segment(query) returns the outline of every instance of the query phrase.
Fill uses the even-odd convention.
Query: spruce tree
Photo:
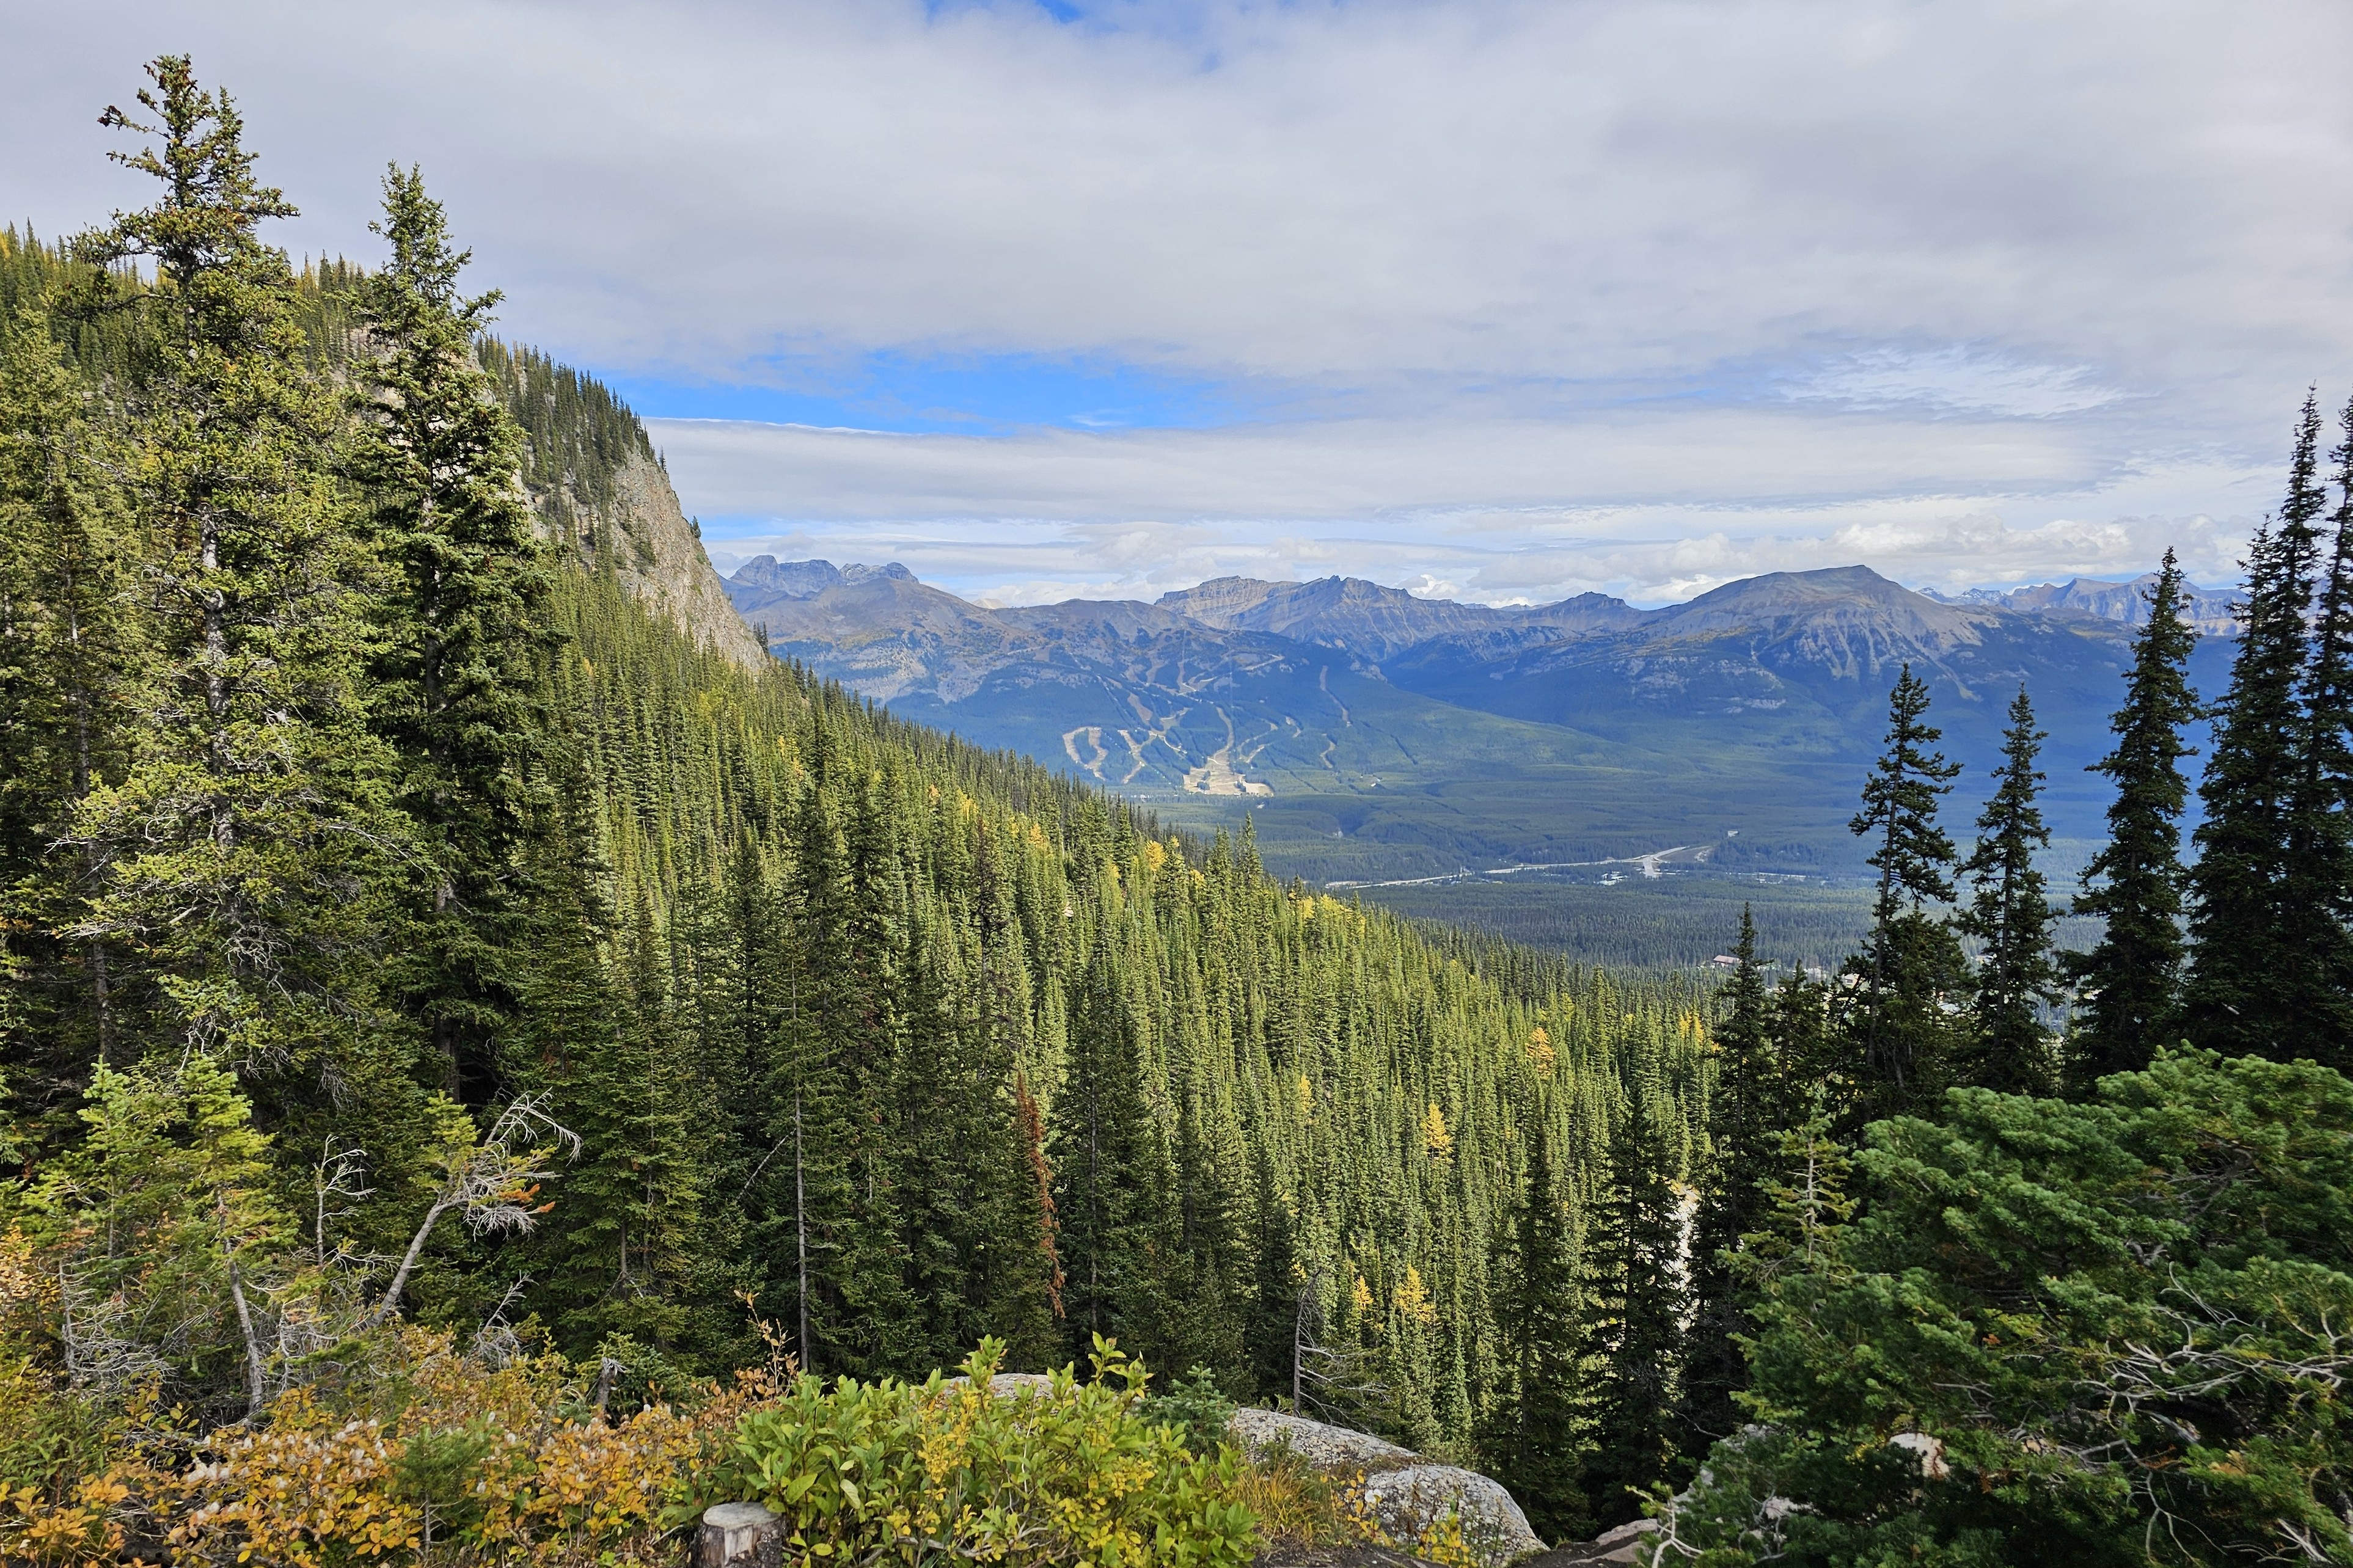
[[[1822,1103],[1842,1110],[1858,1091],[1852,1056],[1836,1028],[1831,1001],[1835,983],[1828,979],[1815,980],[1795,967],[1771,997],[1769,1018],[1783,1092],[1784,1108],[1775,1124],[1783,1125],[1795,1108],[1819,1097]]]
[[[2193,752],[2181,731],[2200,712],[2186,670],[2198,634],[2181,618],[2182,572],[2169,548],[2147,597],[2149,618],[2135,637],[2125,700],[2111,721],[2116,745],[2092,770],[2107,775],[2116,791],[2107,814],[2109,839],[2087,865],[2074,910],[2105,921],[2100,942],[2068,965],[2079,999],[2065,1049],[2069,1091],[2081,1097],[2103,1076],[2146,1068],[2158,1046],[2176,1037],[2183,942],[2180,922],[2186,876],[2179,861],[2180,819],[2189,794],[2180,763]]]
[[[1724,1018],[1715,1031],[1715,1062],[1708,1104],[1709,1147],[1691,1247],[1692,1323],[1682,1383],[1681,1442],[1685,1454],[1695,1458],[1742,1424],[1732,1395],[1746,1385],[1746,1363],[1736,1337],[1747,1331],[1746,1306],[1750,1295],[1736,1267],[1741,1237],[1757,1228],[1765,1205],[1759,1185],[1769,1167],[1788,1099],[1771,1029],[1770,1006],[1757,953],[1754,918],[1744,904],[1734,975],[1723,995]]]
[[[741,1077],[732,1099],[733,1162],[742,1171],[730,1184],[743,1239],[739,1265],[750,1279],[757,1312],[781,1324],[801,1369],[816,1370],[809,1278],[809,1110],[814,1103],[830,1104],[829,1078],[803,1023],[804,952],[797,939],[792,894],[783,879],[770,879],[754,845],[741,843],[731,868],[727,894],[739,996],[730,1010],[741,1019]]]
[[[1867,862],[1879,873],[1867,947],[1847,967],[1857,986],[1849,1022],[1859,1061],[1862,1113],[1870,1117],[1899,1112],[1929,1100],[1946,1070],[1949,1031],[1941,1004],[1966,983],[1966,965],[1950,928],[1925,907],[1951,901],[1956,849],[1936,821],[1937,803],[1960,770],[1934,749],[1942,732],[1926,722],[1929,690],[1905,664],[1891,693],[1889,726],[1884,749],[1862,791],[1862,808],[1851,822],[1851,832],[1876,842]]]
[[[545,640],[547,577],[514,477],[522,461],[521,433],[494,395],[473,350],[499,295],[463,296],[457,281],[470,255],[451,247],[444,213],[415,172],[391,169],[384,180],[385,216],[375,226],[392,251],[385,266],[362,281],[355,302],[367,352],[359,364],[363,393],[351,469],[364,489],[364,532],[386,571],[373,605],[372,715],[375,729],[400,754],[394,798],[416,829],[421,854],[394,982],[426,1032],[446,1089],[489,1091],[491,1037],[513,1011],[506,949],[514,942],[514,862],[529,820],[528,747],[535,731],[533,654]]]
[[[987,1055],[983,1066],[987,1107],[1004,1119],[996,1125],[1005,1137],[985,1140],[983,1186],[997,1194],[996,1205],[982,1217],[981,1244],[989,1249],[993,1262],[973,1296],[992,1333],[1005,1340],[1017,1364],[1044,1367],[1056,1363],[1062,1348],[1065,1284],[1046,1108],[1031,1073],[1053,1069],[1034,1059],[1029,1026],[1036,1013],[1029,969],[1024,963],[1016,892],[1002,870],[1002,857],[985,828],[972,834],[976,854],[973,885],[976,948],[981,962],[976,992]]]
[[[1578,1480],[1590,1420],[1584,1396],[1587,1373],[1574,1236],[1570,1221],[1567,1188],[1555,1167],[1548,1109],[1534,1095],[1520,1125],[1526,1153],[1526,1180],[1503,1228],[1493,1310],[1503,1381],[1478,1436],[1482,1467],[1512,1490],[1540,1536],[1556,1541],[1576,1538],[1590,1525],[1591,1504]]]
[[[987,831],[976,825],[969,834],[973,920],[951,931],[940,908],[920,908],[908,971],[908,1034],[923,1047],[921,1064],[903,1076],[898,1173],[903,1194],[898,1216],[910,1265],[908,1282],[934,1363],[952,1366],[985,1334],[1006,1341],[1008,1370],[1039,1370],[1060,1362],[1057,1241],[1039,1105],[1018,1063],[1024,1005],[1018,956],[1008,951],[1011,917]]]
[[[906,1365],[920,1352],[919,1310],[908,1287],[908,1254],[899,1197],[901,1142],[892,1135],[907,1076],[916,1071],[907,1035],[909,888],[889,781],[878,770],[857,781],[845,811],[843,923],[830,945],[845,961],[820,988],[824,1000],[820,1018],[845,1113],[839,1125],[848,1204],[835,1217],[840,1314],[834,1320],[836,1364],[869,1376]]]
[[[787,901],[785,971],[771,981],[786,1004],[778,1040],[770,1051],[765,1133],[775,1152],[759,1189],[768,1277],[783,1283],[802,1369],[831,1374],[867,1370],[842,1280],[859,1241],[853,1143],[857,1113],[852,1084],[844,1079],[860,1009],[857,971],[849,950],[850,889],[847,845],[825,790],[828,771],[818,771],[804,789],[796,806],[793,831],[796,858]]]
[[[139,100],[154,124],[110,109],[103,122],[159,138],[156,146],[117,159],[164,186],[159,202],[77,242],[77,255],[101,268],[143,260],[158,274],[151,291],[109,271],[97,308],[143,312],[169,350],[129,393],[137,521],[159,543],[144,572],[153,662],[126,702],[137,721],[134,749],[121,776],[92,789],[78,808],[69,837],[107,871],[74,935],[140,953],[158,1009],[156,1047],[224,1052],[240,1071],[271,1079],[264,1119],[326,1112],[345,1085],[364,1081],[394,1090],[413,1050],[401,1030],[380,1026],[375,952],[405,826],[383,801],[387,754],[367,731],[357,689],[364,643],[359,604],[367,569],[343,510],[332,461],[343,408],[310,365],[286,258],[259,239],[259,225],[296,212],[279,192],[259,184],[229,97],[199,88],[185,58],[161,58]]]
[[[2336,1005],[2314,993],[2315,975],[2294,939],[2301,923],[2299,869],[2292,860],[2292,818],[2309,731],[2301,690],[2311,652],[2309,615],[2314,596],[2320,520],[2327,500],[2318,475],[2317,400],[2308,397],[2298,423],[2285,499],[2275,520],[2259,531],[2247,562],[2247,595],[2238,612],[2242,628],[2227,691],[2218,704],[2212,746],[2200,792],[2206,816],[2193,836],[2200,853],[2189,875],[2192,952],[2183,996],[2184,1028],[2194,1043],[2232,1056],[2260,1055],[2281,1058],[2308,1054],[2320,1043],[2307,1033],[2308,1020]]]
[[[2353,1060],[2353,745],[2348,745],[2348,725],[2353,725],[2353,401],[2340,416],[2341,442],[2330,452],[2339,500],[2331,520],[2333,531],[2310,634],[2311,652],[2300,691],[2303,722],[2296,774],[2287,813],[2287,866],[2295,882],[2284,903],[2285,948],[2295,965],[2294,987],[2302,1005],[2306,1049],[2337,1067]]]
[[[1677,1371],[1683,1337],[1686,1291],[1683,1277],[1681,1207],[1662,1154],[1646,1071],[1627,1087],[1624,1108],[1611,1134],[1608,1184],[1586,1237],[1586,1336],[1599,1364],[1593,1392],[1593,1437],[1581,1481],[1599,1523],[1615,1525],[1639,1514],[1637,1496],[1672,1478],[1677,1468]]]
[[[1279,1187],[1272,1157],[1262,1140],[1254,1144],[1251,1156],[1254,1226],[1252,1251],[1255,1268],[1244,1326],[1244,1344],[1249,1373],[1248,1392],[1257,1402],[1271,1405],[1284,1398],[1297,1402],[1296,1389],[1304,1370],[1298,1364],[1304,1297],[1311,1284],[1298,1249],[1298,1225]]]
[[[744,938],[738,918],[742,874],[759,879],[760,835],[747,822],[714,883],[697,877],[682,882],[668,921],[674,1057],[657,1065],[676,1088],[675,1122],[688,1132],[681,1157],[699,1203],[684,1219],[693,1267],[681,1299],[687,1316],[681,1332],[682,1352],[707,1369],[748,1364],[760,1355],[743,1298],[758,1299],[762,1273],[751,1261],[744,1199],[756,1162],[769,1143],[744,1136],[744,1127],[756,1111],[761,1075],[754,1065]],[[516,904],[528,911],[527,889]]]
[[[1171,1370],[1204,1365],[1236,1367],[1242,1365],[1248,1273],[1239,1268],[1243,1198],[1229,1179],[1244,1170],[1240,1150],[1219,1136],[1227,1128],[1207,1064],[1193,1057],[1185,1063],[1185,1079],[1174,1089],[1174,1123],[1166,1160],[1153,1168],[1165,1173],[1166,1197],[1151,1208],[1164,1221],[1150,1250],[1156,1280],[1145,1297],[1161,1310],[1155,1317],[1131,1316],[1132,1348],[1145,1354],[1149,1363]]]
[[[2027,692],[2022,686],[2010,706],[1996,785],[1979,817],[1978,841],[1963,869],[1974,883],[1974,899],[1959,918],[1959,928],[1982,944],[1977,976],[1974,1031],[1958,1075],[1963,1082],[2010,1093],[2048,1094],[2054,1079],[2051,1037],[2040,1015],[2056,998],[2059,978],[2050,938],[2058,911],[2048,902],[2046,879],[2032,858],[2051,839],[2037,801],[2044,776],[2036,766],[2042,739]]]

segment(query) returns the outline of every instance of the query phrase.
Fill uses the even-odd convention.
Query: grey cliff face
[[[634,454],[618,476],[617,513],[624,541],[614,552],[614,566],[625,590],[679,624],[699,642],[747,668],[759,668],[764,653],[745,622],[737,615],[723,583],[703,550],[697,530],[687,521],[667,474],[654,463]]]

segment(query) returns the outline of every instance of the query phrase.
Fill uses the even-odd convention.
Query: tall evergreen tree
[[[2298,870],[2292,858],[2292,821],[2308,732],[2301,689],[2309,660],[2320,520],[2327,500],[2318,474],[2319,419],[2316,399],[2308,397],[2300,417],[2291,459],[2288,492],[2276,519],[2258,533],[2248,561],[2247,595],[2239,609],[2242,628],[2228,689],[2217,706],[2213,743],[2200,792],[2206,816],[2193,836],[2200,852],[2190,874],[2192,953],[2183,997],[2184,1025],[2193,1041],[2228,1055],[2299,1056],[2319,1045],[2307,1032],[2310,1020],[2335,1011],[2335,1001],[2317,994],[2308,955],[2296,951]]]
[[[1771,997],[1769,1017],[1788,1115],[1818,1096],[1826,1106],[1840,1107],[1855,1095],[1854,1059],[1835,1026],[1831,999],[1834,985],[1829,979],[1812,980],[1801,970],[1793,969]]]
[[[1526,1185],[1512,1206],[1501,1239],[1494,1315],[1504,1381],[1478,1436],[1482,1466],[1511,1489],[1539,1535],[1550,1540],[1574,1539],[1590,1525],[1591,1503],[1578,1481],[1590,1420],[1585,1399],[1588,1376],[1577,1282],[1577,1265],[1566,1184],[1555,1166],[1548,1110],[1534,1094],[1520,1124],[1526,1157]]]
[[[535,647],[545,639],[547,579],[515,476],[522,463],[522,437],[475,359],[474,346],[499,296],[464,297],[457,281],[470,255],[452,248],[442,207],[427,194],[418,173],[393,168],[384,179],[385,216],[375,227],[390,244],[390,260],[359,285],[356,312],[368,351],[359,364],[364,391],[351,469],[364,488],[365,533],[387,570],[373,603],[372,708],[375,728],[400,753],[394,797],[418,834],[423,876],[411,899],[394,984],[425,1028],[446,1089],[488,1092],[491,1035],[512,1013],[507,948],[514,939],[514,862],[527,825]]]
[[[1300,1360],[1303,1319],[1310,1316],[1304,1299],[1312,1284],[1298,1248],[1298,1225],[1279,1187],[1271,1153],[1261,1143],[1252,1149],[1255,1272],[1243,1329],[1249,1373],[1249,1391],[1259,1402],[1271,1405],[1284,1398],[1299,1404],[1303,1371]]]
[[[1593,1437],[1581,1483],[1599,1522],[1615,1525],[1640,1512],[1636,1496],[1673,1477],[1677,1464],[1677,1375],[1686,1309],[1681,1205],[1671,1182],[1648,1086],[1640,1075],[1627,1089],[1624,1110],[1611,1135],[1608,1186],[1591,1219],[1586,1240],[1587,1338],[1600,1365],[1593,1388]]]
[[[769,1164],[763,1198],[768,1254],[786,1287],[802,1368],[831,1374],[868,1371],[850,1279],[857,1275],[862,1232],[858,1194],[856,1083],[849,1075],[875,1042],[860,966],[850,948],[854,898],[848,845],[828,796],[829,760],[821,758],[794,810],[796,858],[788,900],[788,970],[778,978],[789,996],[766,1098],[776,1157]],[[894,1066],[887,1058],[874,1064],[887,1076]]]
[[[891,1135],[908,1075],[919,1069],[909,1055],[907,977],[910,889],[887,782],[877,771],[857,780],[845,804],[842,923],[828,944],[843,962],[823,985],[825,1041],[842,1095],[841,1144],[846,1205],[835,1217],[839,1311],[833,1321],[835,1365],[871,1375],[909,1363],[920,1354],[919,1312],[908,1287],[909,1260],[899,1197],[901,1142]]]
[[[2084,1096],[2102,1076],[2146,1068],[2157,1046],[2172,1037],[2179,1023],[2179,990],[2184,945],[2180,923],[2186,877],[2179,861],[2179,822],[2189,794],[2180,763],[2193,753],[2181,731],[2200,712],[2186,670],[2198,635],[2181,616],[2182,573],[2171,548],[2147,596],[2148,620],[2136,636],[2125,700],[2111,721],[2115,747],[2091,769],[2107,775],[2116,791],[2107,814],[2109,839],[2087,865],[2074,911],[2104,920],[2100,942],[2068,966],[2080,998],[2066,1045],[2066,1074],[2071,1092]]]
[[[2288,806],[2286,863],[2295,886],[2284,903],[2285,947],[2294,961],[2306,1048],[2336,1066],[2353,1062],[2353,744],[2348,744],[2348,726],[2353,726],[2353,401],[2340,415],[2341,441],[2330,453],[2338,496],[2331,539],[2310,631],[2311,652],[2299,693],[2303,711],[2297,771]]]
[[[1936,821],[1937,805],[1960,770],[1934,749],[1942,732],[1926,722],[1930,692],[1906,663],[1891,692],[1889,727],[1883,751],[1862,791],[1862,808],[1851,822],[1851,832],[1876,842],[1868,862],[1879,874],[1866,949],[1848,965],[1858,987],[1849,1021],[1860,1062],[1862,1113],[1874,1117],[1907,1109],[1929,1099],[1946,1070],[1949,1031],[1941,1004],[1966,983],[1966,965],[1949,926],[1926,908],[1953,900],[1956,850]]]
[[[152,671],[127,700],[137,719],[135,748],[121,777],[92,789],[77,810],[71,838],[103,868],[99,895],[72,934],[142,953],[158,1047],[225,1052],[239,1070],[272,1079],[266,1116],[323,1107],[358,1083],[396,1094],[413,1047],[377,1011],[375,949],[402,824],[383,802],[386,753],[366,731],[357,689],[364,647],[359,594],[367,572],[342,510],[331,456],[343,426],[341,403],[311,370],[286,258],[258,237],[260,223],[295,214],[280,192],[258,184],[237,112],[226,94],[199,89],[185,58],[163,57],[138,99],[154,124],[110,109],[104,122],[159,138],[157,145],[118,160],[162,184],[161,200],[78,242],[77,254],[101,268],[145,260],[158,275],[152,291],[104,271],[106,295],[90,307],[148,313],[170,351],[130,394],[138,521],[161,542],[142,580],[151,596]]]
[[[2059,976],[2050,941],[2058,912],[2048,900],[2046,878],[2034,866],[2033,855],[2051,840],[2037,801],[2044,776],[2036,765],[2043,732],[2037,730],[2030,699],[2022,685],[2010,706],[1996,785],[1978,819],[1978,840],[1962,870],[1974,881],[1974,899],[1959,918],[1960,929],[1982,943],[1977,978],[1974,1030],[1959,1076],[1965,1082],[2006,1092],[2046,1095],[2055,1079],[2051,1037],[2041,1012],[2056,998]]]
[[[1039,1033],[1050,1028],[1024,958],[1019,890],[1008,872],[1021,863],[985,833],[976,835],[976,911],[982,966],[979,993],[983,1021],[992,1046],[987,1070],[1001,1108],[1009,1113],[1010,1142],[991,1167],[1003,1197],[987,1234],[1005,1267],[993,1272],[984,1300],[992,1331],[1008,1342],[1008,1352],[1040,1366],[1056,1361],[1064,1344],[1066,1280],[1051,1155],[1052,1131],[1047,1098],[1060,1066],[1039,1050]]]
[[[533,1266],[533,1304],[566,1351],[584,1354],[613,1330],[634,1325],[629,1310],[642,1294],[636,1250],[644,1239],[641,1196],[634,1173],[650,1141],[644,1087],[632,1073],[625,1042],[634,1022],[603,952],[614,935],[612,917],[590,848],[585,782],[573,773],[556,795],[548,831],[537,837],[527,870],[536,893],[525,941],[522,1000],[528,1027],[509,1041],[500,1074],[503,1081],[545,1095],[551,1115],[582,1140],[552,1195],[553,1212],[535,1240]]]
[[[1721,999],[1725,1014],[1714,1035],[1717,1053],[1709,1101],[1709,1158],[1703,1176],[1691,1249],[1692,1322],[1682,1382],[1681,1444],[1690,1457],[1703,1456],[1711,1443],[1737,1430],[1742,1422],[1732,1395],[1746,1385],[1746,1364],[1736,1337],[1748,1331],[1745,1308],[1750,1294],[1736,1266],[1741,1237],[1757,1228],[1765,1207],[1760,1184],[1770,1168],[1788,1097],[1771,1029],[1770,1005],[1758,960],[1752,911],[1744,904],[1735,973]]]

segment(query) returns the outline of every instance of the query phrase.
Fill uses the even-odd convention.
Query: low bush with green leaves
[[[1188,1451],[1201,1458],[1213,1457],[1229,1439],[1229,1426],[1237,1405],[1222,1393],[1210,1368],[1197,1364],[1183,1377],[1171,1382],[1165,1392],[1146,1398],[1146,1416],[1176,1429]]]
[[[703,1501],[753,1500],[784,1518],[787,1555],[802,1562],[872,1563],[974,1561],[1010,1564],[1168,1564],[1175,1568],[1240,1568],[1256,1551],[1255,1517],[1231,1498],[1240,1461],[1229,1447],[1197,1458],[1177,1430],[1148,1410],[1145,1368],[1097,1337],[1092,1381],[1081,1384],[1068,1365],[1053,1374],[1050,1392],[1004,1396],[990,1388],[1005,1346],[988,1340],[967,1360],[963,1382],[934,1376],[922,1384],[800,1376],[776,1402],[744,1415],[732,1449],[705,1480]]]

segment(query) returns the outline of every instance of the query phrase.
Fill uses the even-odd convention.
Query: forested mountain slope
[[[1193,843],[1067,776],[914,726],[713,629],[692,540],[636,418],[593,382],[520,348],[451,357],[472,335],[430,203],[395,182],[392,267],[288,274],[237,210],[211,214],[236,274],[109,275],[22,237],[8,242],[6,619],[5,1047],[9,1147],[27,1177],[5,1200],[66,1294],[103,1312],[125,1355],[151,1354],[139,1322],[170,1316],[170,1389],[225,1414],[299,1379],[315,1330],[352,1302],[461,1329],[536,1323],[556,1346],[660,1381],[758,1359],[754,1312],[822,1372],[927,1372],[995,1333],[1022,1368],[1066,1361],[1104,1332],[1166,1370],[1204,1364],[1233,1393],[1289,1391],[1432,1447],[1461,1446],[1510,1384],[1496,1348],[1497,1232],[1536,1127],[1583,1195],[1631,1115],[1660,1169],[1682,1173],[1704,1153],[1708,1047],[1703,1000],[1475,945],[1443,947],[1388,917],[1277,884],[1243,836]],[[189,408],[270,459],[234,496],[123,482],[124,472],[173,472],[188,429],[168,409]],[[164,352],[183,319],[156,303],[200,296],[211,315],[192,382]],[[242,1215],[234,1239],[167,1223],[192,1193]],[[465,1184],[527,1168],[535,1205]]]
[[[1025,754],[1154,804],[1249,800],[1285,812],[1303,798],[1327,802],[1321,834],[1385,845],[1386,800],[1416,792],[1436,770],[1504,788],[1572,776],[1589,785],[1607,779],[1630,802],[1639,779],[1703,793],[1713,788],[1706,760],[1672,757],[1557,726],[1515,721],[1436,701],[1398,687],[1357,655],[1268,632],[1217,627],[1158,605],[1083,600],[1042,606],[985,608],[919,582],[902,567],[835,569],[824,562],[777,565],[765,557],[745,564],[727,585],[739,607],[777,654],[890,705],[894,712]],[[1529,853],[1565,859],[1597,853],[1654,830],[1636,816],[1621,819],[1594,799],[1576,822],[1518,836]],[[1482,855],[1495,826],[1461,813]],[[1419,843],[1456,843],[1423,828]]]

